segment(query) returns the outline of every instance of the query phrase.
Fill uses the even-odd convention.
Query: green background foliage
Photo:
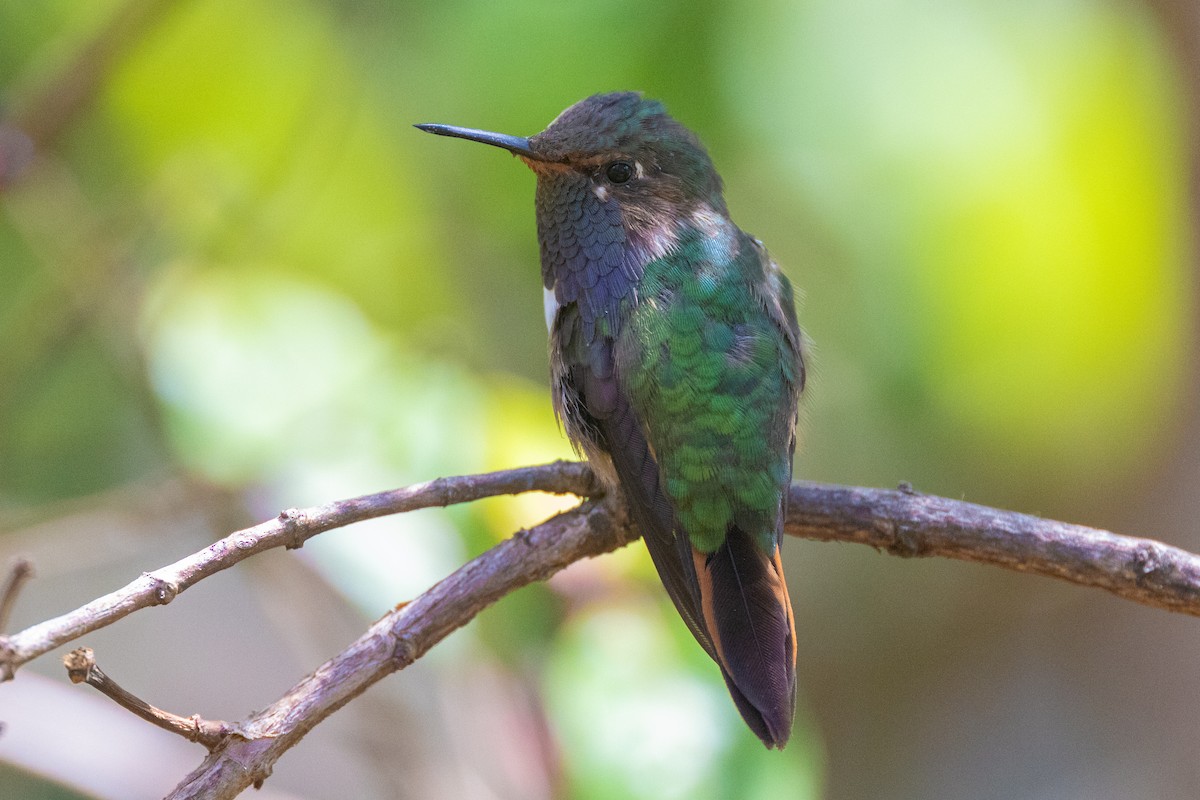
[[[1140,3],[1093,0],[637,2],[283,2],[276,0],[0,3],[1,124],[34,136],[39,157],[0,191],[0,554],[20,545],[53,565],[19,610],[18,625],[60,612],[275,511],[411,482],[570,456],[550,411],[530,172],[497,151],[422,135],[409,126],[429,120],[531,135],[572,102],[599,90],[644,89],[702,136],[723,176],[735,221],[764,240],[797,287],[814,357],[797,477],[869,485],[912,481],[919,489],[1200,546],[1186,513],[1194,493],[1174,480],[1193,426],[1195,306],[1185,83],[1159,19]],[[785,551],[801,642],[798,730],[784,754],[765,753],[740,723],[713,668],[674,617],[639,545],[507,598],[413,669],[373,691],[392,715],[349,707],[333,733],[315,735],[282,761],[267,787],[298,797],[1086,797],[1185,796],[1199,784],[1177,744],[1195,727],[1170,712],[1150,729],[1110,709],[1135,673],[1169,675],[1148,703],[1166,709],[1195,696],[1186,649],[1195,628],[1088,593],[954,564],[906,564],[845,548],[788,542]],[[151,703],[236,720],[348,643],[367,618],[418,592],[501,537],[562,507],[558,498],[523,497],[374,523],[322,536],[302,552],[204,584],[191,605],[98,637],[101,663],[144,678]],[[183,651],[170,667],[148,668],[157,636]],[[1156,631],[1175,643],[1151,657],[1140,644]],[[152,9],[139,24],[105,28],[129,10]],[[51,662],[26,671],[60,678]]]

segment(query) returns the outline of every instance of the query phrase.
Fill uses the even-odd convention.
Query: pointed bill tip
[[[539,161],[537,154],[533,152],[529,138],[503,134],[492,132],[436,123],[418,123],[413,126],[420,130],[437,135],[459,138],[499,147],[519,156]]]

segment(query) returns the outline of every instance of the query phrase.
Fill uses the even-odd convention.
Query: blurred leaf
[[[566,748],[567,769],[574,797],[598,800],[608,798],[742,798],[751,800],[775,798],[782,787],[790,798],[818,797],[815,762],[807,751],[804,716],[798,717],[792,745],[783,753],[767,751],[739,718],[717,670],[664,602],[620,603],[609,597],[603,607],[588,608],[572,618],[561,636],[547,676],[548,705]]]
[[[968,460],[987,475],[980,483],[1035,491],[1053,473],[1058,489],[1111,482],[1144,461],[1176,412],[1189,334],[1186,193],[1177,92],[1154,31],[1139,6],[1079,3],[1001,5],[978,1],[955,6],[870,3],[871,9],[830,3],[754,6],[778,21],[772,27],[748,13],[737,30],[757,41],[740,67],[737,101],[751,130],[781,170],[781,190],[809,200],[808,206],[825,217],[854,280],[857,331],[832,326],[845,311],[809,304],[804,315],[837,375],[845,375],[844,359],[859,360],[872,407],[839,408],[887,421],[868,436],[840,438],[843,455],[861,461],[900,431],[935,452],[902,456],[919,479],[955,480]],[[839,434],[849,434],[826,400]]]
[[[108,93],[110,111],[128,149],[149,176],[149,209],[178,246],[229,264],[270,264],[331,282],[375,316],[419,334],[421,323],[449,310],[449,296],[434,263],[428,237],[431,227],[405,178],[411,167],[381,126],[375,100],[347,64],[329,29],[330,19],[318,5],[254,0],[243,2],[187,3],[124,67]]]
[[[3,796],[23,800],[87,800],[93,796],[79,793],[61,785],[49,781],[39,776],[35,776],[4,763],[0,762],[0,792]]]

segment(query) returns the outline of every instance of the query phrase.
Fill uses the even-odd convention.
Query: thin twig
[[[207,720],[196,715],[184,718],[153,706],[124,689],[100,669],[95,661],[93,649],[81,646],[63,657],[63,662],[72,683],[87,683],[132,713],[156,726],[193,742],[197,742],[211,750],[224,740],[230,730],[228,723],[218,720]]]
[[[3,587],[0,591],[0,633],[6,630],[17,597],[26,582],[34,576],[33,563],[24,557],[16,557],[10,565],[8,576]]]
[[[0,635],[0,682],[10,679],[21,664],[116,621],[139,609],[165,604],[196,583],[251,556],[276,547],[298,548],[311,536],[360,521],[418,509],[468,502],[491,496],[539,491],[561,494],[593,495],[600,491],[587,465],[570,462],[557,463],[480,475],[452,477],[304,509],[288,509],[274,519],[234,533],[177,562],[141,576],[125,586],[68,613],[7,636]]]
[[[276,760],[319,722],[384,677],[413,663],[443,638],[472,619],[481,610],[519,587],[544,579],[573,562],[616,549],[628,541],[629,529],[623,513],[611,501],[590,501],[528,530],[523,530],[474,559],[411,602],[386,614],[351,646],[298,683],[278,701],[244,721],[168,796],[168,800],[231,798],[250,785],[259,785],[269,775]]]

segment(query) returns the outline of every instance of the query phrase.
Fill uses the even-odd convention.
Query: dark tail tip
[[[702,588],[711,591],[711,599],[705,598],[705,613],[716,643],[723,675],[735,704],[749,727],[770,748],[782,748],[790,736],[795,710],[795,645],[791,606],[777,551],[768,557],[748,535],[732,527],[723,546],[706,558],[706,570],[711,581],[701,581]]]
[[[793,724],[795,698],[794,689],[778,699],[786,701],[764,708],[753,704],[740,689],[728,672],[721,670],[734,703],[749,728],[763,743],[767,748],[783,749],[789,739]]]

